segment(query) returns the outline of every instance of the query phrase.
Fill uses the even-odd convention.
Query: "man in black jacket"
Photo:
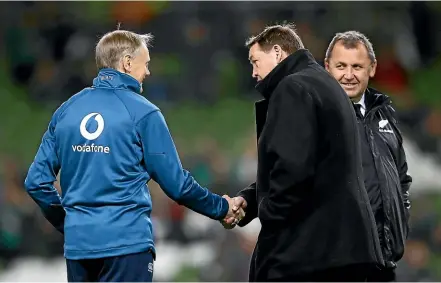
[[[352,104],[341,87],[315,60],[309,51],[305,50],[302,42],[291,25],[277,25],[266,28],[262,33],[249,39],[246,44],[249,49],[249,59],[253,67],[253,76],[259,81],[256,87],[265,99],[256,103],[256,118],[258,142],[258,167],[256,183],[241,191],[235,199],[236,206],[246,209],[246,215],[237,225],[244,226],[258,216],[262,226],[251,261],[249,281],[365,281],[372,265],[381,264],[382,260],[374,219],[363,183],[358,131]],[[232,227],[227,225],[232,222],[227,219],[223,226]]]
[[[367,281],[395,281],[395,271],[396,263],[403,257],[405,242],[408,232],[409,208],[410,208],[409,189],[412,179],[408,174],[408,169],[402,142],[403,142],[389,97],[368,86],[369,79],[375,75],[376,63],[375,55],[372,45],[365,35],[355,31],[350,31],[342,33],[337,33],[331,42],[326,53],[325,67],[338,81],[354,104],[361,141],[363,172],[364,170],[364,181],[375,218],[385,266],[381,266],[370,274]]]

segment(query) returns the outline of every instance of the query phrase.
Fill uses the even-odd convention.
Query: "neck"
[[[127,74],[127,73],[124,69],[124,68],[119,67],[117,68],[116,69],[116,70],[122,73]]]
[[[129,75],[131,74],[127,72],[124,68],[120,67],[118,68],[116,68],[116,70],[123,74],[127,75],[133,78],[133,79],[137,79],[131,75]]]
[[[364,94],[364,92],[362,92],[361,95],[355,96],[357,97],[352,97],[351,100],[353,103],[357,103],[360,102]]]
[[[282,51],[280,59],[278,63],[282,62],[282,61],[288,57],[288,54],[286,52]]]
[[[362,97],[358,97],[354,98],[351,98],[351,100],[353,103],[357,103],[360,102],[361,98]]]

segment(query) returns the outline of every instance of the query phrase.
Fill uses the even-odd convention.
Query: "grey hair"
[[[326,52],[325,60],[329,60],[335,45],[337,42],[341,41],[345,48],[356,48],[357,44],[360,43],[364,45],[368,52],[368,56],[373,63],[376,59],[375,53],[372,44],[367,37],[363,34],[357,31],[347,31],[345,32],[336,34],[331,41]]]
[[[96,56],[96,64],[98,69],[108,68],[112,68],[116,69],[119,61],[126,55],[134,56],[137,51],[144,45],[147,47],[151,47],[151,42],[153,39],[153,35],[149,34],[145,34],[143,35],[134,33],[134,32],[123,30],[116,30],[106,34],[101,38],[97,44],[96,49],[95,58]]]

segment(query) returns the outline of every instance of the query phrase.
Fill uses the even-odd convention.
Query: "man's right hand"
[[[237,224],[245,215],[244,209],[247,207],[247,203],[245,199],[244,198],[240,196],[238,197],[230,198],[227,196],[222,196],[227,199],[230,205],[230,210],[226,217],[225,217],[223,221],[221,221],[225,229],[230,229],[234,228]]]

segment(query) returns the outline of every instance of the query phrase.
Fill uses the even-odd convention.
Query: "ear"
[[[276,60],[279,64],[283,59],[283,53],[282,55],[283,51],[281,47],[279,46],[281,45],[276,44],[273,47],[273,49],[276,55]]]
[[[325,58],[324,62],[325,68],[329,73],[329,59],[327,58]]]
[[[369,72],[369,77],[372,78],[375,76],[377,64],[377,63],[376,59],[371,65],[371,68]]]
[[[129,55],[127,54],[123,56],[122,60],[123,68],[125,72],[130,73],[130,72],[132,68],[132,57]]]

